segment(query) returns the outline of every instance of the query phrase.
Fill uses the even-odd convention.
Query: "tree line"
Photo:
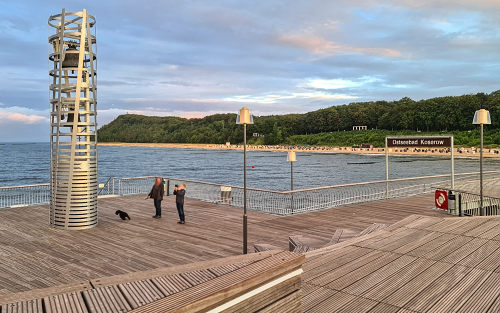
[[[247,126],[247,134],[250,144],[272,145],[277,144],[299,144],[348,145],[352,143],[370,143],[380,146],[380,137],[400,133],[428,132],[437,134],[443,132],[451,133],[461,140],[463,145],[474,145],[469,132],[477,131],[478,126],[471,123],[476,110],[484,108],[490,111],[492,124],[486,127],[487,135],[486,144],[500,145],[500,89],[490,94],[480,93],[469,95],[440,97],[416,101],[406,97],[396,101],[382,101],[360,102],[326,108],[303,114],[294,114],[263,116],[254,116],[254,124]],[[243,127],[236,124],[236,114],[213,114],[202,118],[187,119],[178,117],[153,117],[129,114],[119,116],[115,120],[99,129],[98,140],[104,142],[123,142],[216,143],[222,144],[228,141],[232,143],[241,143],[243,139]],[[369,131],[351,131],[354,125],[366,125]],[[264,136],[262,137],[252,137],[253,132]],[[335,144],[341,141],[345,144]]]

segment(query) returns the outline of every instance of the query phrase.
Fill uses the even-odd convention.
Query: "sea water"
[[[155,147],[98,146],[98,168],[99,182],[104,183],[110,176],[119,177],[160,176],[212,182],[231,185],[243,186],[243,150],[214,150]],[[298,189],[381,180],[385,180],[385,155],[297,152],[297,160],[293,165],[293,173],[294,189]],[[0,147],[0,186],[9,186],[48,183],[50,178],[50,143],[2,143]],[[287,153],[274,151],[247,151],[247,186],[251,187],[278,190],[290,190],[290,164],[287,160]],[[390,179],[445,174],[450,174],[451,163],[449,157],[411,156],[391,156],[389,158]],[[479,172],[479,159],[455,158],[455,173]],[[484,170],[500,170],[500,159],[484,159]]]

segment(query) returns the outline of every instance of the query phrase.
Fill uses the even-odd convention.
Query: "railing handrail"
[[[2,186],[1,185],[0,190],[3,189],[20,188],[33,187],[48,186],[51,184],[47,183],[42,183],[44,184],[36,184],[26,185],[8,186]]]
[[[294,190],[292,191],[282,191],[282,193],[289,193],[309,191],[338,188],[364,185],[373,184],[378,184],[388,182],[407,181],[416,180],[420,180],[432,178],[448,177],[452,174],[441,174],[439,175],[425,176],[419,177],[403,178],[399,178],[395,179],[374,181],[369,182],[353,183],[340,185],[326,186],[311,188]],[[478,174],[481,172],[471,172],[469,173],[463,173],[455,174],[455,176],[464,176]],[[483,174],[494,173],[500,173],[500,171],[483,171]]]
[[[442,187],[434,187],[437,189],[459,193],[472,195],[480,197],[481,196],[480,193],[471,192],[458,189],[454,189]],[[489,198],[493,199],[500,200],[500,197],[494,196],[487,194],[482,193],[484,198]]]

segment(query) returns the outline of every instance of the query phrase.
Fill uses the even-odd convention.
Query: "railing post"
[[[388,159],[388,145],[387,136],[385,139],[385,153],[386,177],[386,199],[390,198],[389,197],[389,176]]]
[[[462,195],[463,194],[459,193],[458,198],[458,202],[459,216],[462,217],[463,217],[462,206]]]

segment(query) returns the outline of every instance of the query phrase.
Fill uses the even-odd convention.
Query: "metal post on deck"
[[[291,170],[291,183],[290,190],[293,191],[293,162],[290,162]],[[293,199],[293,193],[291,193],[291,204],[292,214],[294,213],[293,210],[294,210]]]
[[[253,118],[251,114],[249,108],[243,107],[239,112],[236,119],[236,124],[243,124],[244,128],[244,185],[243,206],[244,210],[243,221],[243,254],[247,254],[247,215],[246,208],[247,204],[246,189],[246,124],[253,124]]]
[[[242,124],[244,125],[244,205],[243,226],[243,254],[247,254],[247,215],[246,206],[247,202],[246,197],[246,124]]]
[[[454,138],[455,137],[451,136],[451,189],[454,190],[454,176],[455,172],[454,163]]]
[[[480,215],[482,216],[486,216],[485,211],[483,205],[483,124],[480,124]]]
[[[484,124],[491,124],[490,112],[484,109],[476,110],[473,120],[473,124],[480,124],[480,212],[481,216],[484,216],[486,212],[485,211],[483,205],[483,161],[483,128]]]
[[[290,184],[291,198],[290,196],[291,201],[290,206],[292,214],[294,213],[293,194],[293,164],[296,160],[296,155],[295,151],[289,151],[288,154],[287,159],[290,163],[290,171],[291,179]]]
[[[388,145],[387,136],[385,139],[385,154],[386,172],[386,199],[390,198],[389,197],[389,183],[388,185],[389,175],[388,158]]]
[[[462,204],[462,200],[461,202],[462,196],[460,192],[458,195],[458,200],[459,204],[458,202],[459,216],[462,217],[463,217]]]

